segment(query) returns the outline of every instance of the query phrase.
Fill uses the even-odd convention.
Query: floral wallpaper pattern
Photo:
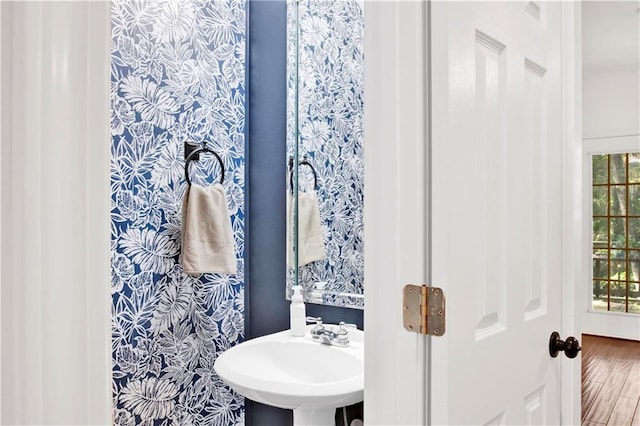
[[[111,149],[112,339],[114,424],[119,425],[231,425],[244,423],[244,399],[224,385],[214,372],[213,364],[218,354],[241,341],[244,335],[244,180],[246,0],[113,0],[112,5],[111,101]],[[181,205],[185,189],[183,141],[207,144],[221,155],[227,169],[224,182],[235,239],[238,273],[234,275],[205,274],[196,278],[183,274],[179,260]],[[219,169],[212,156],[203,153],[200,161],[190,167],[192,182],[202,184],[219,181]]]
[[[288,155],[293,157],[295,144],[296,58],[298,62],[298,130],[300,160],[305,155],[316,171],[318,180],[317,190],[327,256],[325,260],[315,262],[299,268],[299,283],[306,289],[312,288],[316,282],[327,282],[323,303],[363,308],[364,259],[363,254],[364,161],[363,142],[364,108],[364,18],[360,2],[356,0],[303,0],[298,2],[298,35],[296,56],[296,13],[294,1],[288,4],[287,64],[288,74],[288,144]],[[299,170],[300,190],[310,190],[313,185],[313,175],[308,167],[302,165]],[[294,277],[289,270],[289,285]]]

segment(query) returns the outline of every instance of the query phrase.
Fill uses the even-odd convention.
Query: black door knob
[[[565,355],[569,358],[575,358],[581,349],[580,345],[578,340],[573,337],[568,337],[565,341],[561,340],[558,332],[554,331],[550,336],[549,345],[549,352],[552,357],[556,357],[560,351],[564,351]]]

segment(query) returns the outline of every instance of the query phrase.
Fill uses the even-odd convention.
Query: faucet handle
[[[322,318],[320,317],[306,317],[306,321],[309,323],[315,323],[314,327],[311,330],[311,335],[314,340],[319,338],[319,336],[324,330],[324,326],[322,322]]]
[[[337,343],[341,346],[347,346],[349,343],[349,337],[347,328],[356,328],[356,324],[346,324],[345,322],[341,321],[339,324],[339,328],[336,333],[336,339]]]
[[[348,328],[357,329],[357,325],[352,323],[346,323],[343,321],[342,320],[339,324],[340,330]]]
[[[315,317],[307,316],[306,318],[306,322],[311,324],[322,325],[322,318],[320,317]]]

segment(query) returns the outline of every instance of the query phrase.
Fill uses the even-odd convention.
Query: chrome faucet
[[[343,347],[348,346],[350,342],[347,328],[357,328],[355,324],[346,324],[343,322],[339,322],[339,327],[337,331],[332,330],[324,326],[320,317],[307,317],[307,322],[315,323],[315,326],[311,329],[310,333],[313,340],[320,343],[325,344]]]

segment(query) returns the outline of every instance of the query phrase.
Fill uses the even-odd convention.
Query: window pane
[[[608,183],[608,171],[607,160],[607,155],[593,155],[593,184],[604,184]]]
[[[608,186],[597,186],[593,188],[593,216],[603,216],[608,214],[608,209],[607,211],[608,203]]]
[[[640,282],[640,250],[629,250],[629,281]]]
[[[593,221],[593,244],[594,248],[604,248],[608,247],[608,220],[605,218],[595,218]]]
[[[631,185],[627,188],[629,188],[629,215],[636,216],[640,216],[640,184],[637,185]]]
[[[625,297],[626,295],[626,286],[624,283],[614,282],[610,282],[610,311],[624,312],[626,309]]]
[[[626,203],[627,205],[626,191],[627,187],[619,185],[620,186],[611,186],[610,193],[610,211],[611,216],[625,216],[627,213]]]
[[[604,279],[608,278],[608,257],[607,250],[594,250],[593,259],[593,279]]]
[[[593,291],[592,308],[595,310],[602,310],[607,311],[607,281],[601,281],[597,280],[593,282]]]
[[[629,247],[640,248],[640,218],[628,218],[629,234]]]
[[[640,283],[629,283],[629,307],[628,312],[633,313],[640,313]]]
[[[626,247],[626,231],[625,227],[626,221],[624,218],[611,218],[610,221],[610,226],[609,230],[610,234],[610,247],[620,247],[618,248]]]
[[[609,278],[612,280],[626,280],[626,250],[611,250],[609,259],[610,265]]]
[[[611,154],[609,159],[609,163],[610,183],[622,183],[626,182],[626,154]]]
[[[629,183],[640,183],[640,153],[629,153]]]

